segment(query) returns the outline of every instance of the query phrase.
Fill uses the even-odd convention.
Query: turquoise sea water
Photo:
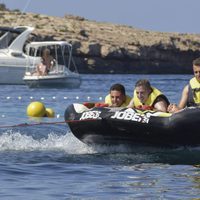
[[[0,93],[0,178],[0,199],[11,200],[26,199],[30,200],[85,199],[194,199],[200,197],[200,168],[197,167],[200,162],[200,147],[190,148],[182,147],[175,149],[154,148],[138,146],[129,149],[124,146],[87,146],[74,137],[67,125],[64,122],[63,115],[66,107],[73,102],[101,101],[108,92],[110,86],[114,83],[123,83],[127,89],[127,93],[131,95],[136,80],[143,78],[150,79],[152,85],[162,90],[169,98],[171,102],[178,102],[181,95],[182,89],[187,82],[191,77],[191,75],[83,75],[81,88],[77,89],[30,89],[26,86],[0,86]],[[36,119],[31,119],[26,116],[26,108],[30,102],[37,100],[42,101],[46,106],[54,109],[56,113],[56,118]]]

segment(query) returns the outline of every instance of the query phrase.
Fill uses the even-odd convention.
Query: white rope
[[[56,101],[59,101],[59,103],[61,99],[66,100],[76,100],[74,101],[79,100],[80,102],[89,101],[93,99],[90,96],[82,97],[77,96],[73,97],[66,97],[68,96],[58,97],[54,96],[50,97],[46,97],[40,96],[42,97],[25,96],[6,96],[4,97],[0,97],[0,99],[3,99],[9,101],[7,102],[14,100],[16,101],[17,99],[20,103],[20,101],[24,103],[25,102],[21,100],[27,100],[38,101],[40,100],[48,102],[48,100],[52,100],[52,99]],[[0,118],[8,118],[7,114],[3,113],[0,113]],[[94,102],[95,101],[102,101],[104,98],[100,96],[101,97],[95,98]],[[56,113],[56,117],[57,119],[63,117],[63,115],[58,113],[57,115]]]
[[[37,99],[43,100],[47,99],[51,99],[56,100],[61,98],[65,100],[69,99],[84,100],[84,101],[87,100],[88,100],[88,101],[92,99],[93,98],[89,96],[85,97],[78,97],[80,96],[72,97],[66,97],[68,96],[58,97],[54,96],[50,97],[37,97],[29,96],[31,97],[24,96],[26,97],[20,96],[15,97],[11,96],[7,96],[5,97],[0,97],[0,99],[5,99],[9,100],[16,99],[20,100],[25,99],[32,99],[30,100]],[[102,101],[103,99],[103,97],[99,96],[101,97],[94,98],[99,100]]]

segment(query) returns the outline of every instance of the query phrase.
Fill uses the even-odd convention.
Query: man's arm
[[[162,112],[167,112],[167,105],[168,107],[167,103],[163,98],[159,97],[159,98],[155,104],[154,105],[154,109],[155,109]]]
[[[180,102],[179,103],[178,108],[181,109],[185,108],[188,100],[189,94],[189,85],[186,85],[183,90]]]
[[[128,106],[126,107],[129,108],[133,108],[134,106],[134,99],[132,97],[131,101],[130,101]]]

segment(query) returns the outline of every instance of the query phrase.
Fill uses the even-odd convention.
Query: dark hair
[[[126,95],[125,91],[125,87],[121,84],[117,83],[117,84],[112,85],[110,89],[110,92],[114,90],[119,91],[124,95]]]
[[[147,89],[150,89],[151,91],[151,85],[149,81],[145,79],[140,79],[142,80],[138,80],[135,85],[135,87],[143,86],[144,87]]]
[[[198,59],[197,57],[194,61],[193,59],[193,65],[198,66],[200,66],[200,57]]]

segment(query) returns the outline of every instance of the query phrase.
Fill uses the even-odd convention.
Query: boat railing
[[[43,74],[47,75],[50,74],[48,75],[64,74],[72,74],[72,72],[78,73],[78,71],[74,61],[72,57],[72,46],[69,44],[65,42],[61,41],[56,42],[52,41],[47,41],[45,42],[33,42],[26,46],[28,50],[27,50],[29,57],[36,57],[40,56],[40,62],[37,62],[36,61],[34,66],[32,65],[29,69],[29,71],[34,71],[34,70],[40,74],[39,70],[37,70],[37,67],[39,63],[42,62],[41,57],[42,59],[43,54],[45,49],[48,49],[51,56],[54,60],[50,62],[54,62],[53,66],[48,64],[49,67],[47,71],[49,72],[47,74],[46,72]],[[43,71],[46,69],[42,68],[45,69],[41,71]]]
[[[25,74],[28,75],[34,75],[32,74],[36,73],[37,69],[37,67],[41,62],[41,58],[39,57],[35,57],[29,56],[26,64],[27,65]]]
[[[64,65],[60,65],[56,64],[56,66],[55,64],[46,75],[50,75],[61,74],[68,73],[66,74],[70,73],[66,70],[65,71],[65,67]],[[29,66],[26,71],[26,75],[35,75],[37,72],[37,68],[40,63],[40,62],[36,63],[35,63]]]
[[[56,61],[56,63],[48,73],[49,74],[60,74],[65,73],[65,66],[63,65],[59,65]]]

